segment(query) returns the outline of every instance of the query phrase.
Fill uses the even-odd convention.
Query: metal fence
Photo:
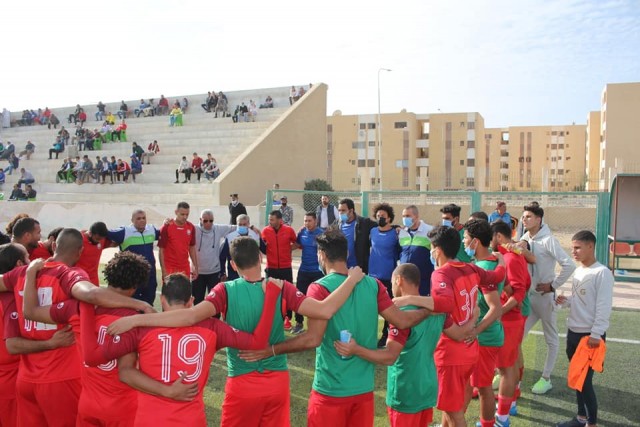
[[[408,205],[418,206],[421,220],[433,225],[441,222],[440,209],[445,205],[453,203],[461,207],[460,221],[464,223],[472,212],[483,211],[489,214],[495,210],[497,201],[504,201],[507,205],[507,210],[513,217],[520,219],[524,206],[536,200],[545,211],[544,221],[550,228],[565,250],[570,254],[571,237],[578,231],[587,229],[595,233],[597,238],[596,256],[605,266],[608,261],[608,253],[607,232],[609,211],[608,206],[608,193],[582,192],[461,192],[457,191],[445,192],[372,191],[358,192],[332,192],[289,190],[267,190],[266,201],[272,201],[271,205],[266,205],[264,223],[268,223],[268,215],[271,210],[279,208],[280,197],[287,196],[288,203],[295,210],[294,226],[301,226],[304,212],[315,211],[320,202],[321,196],[325,194],[329,195],[331,203],[337,206],[339,199],[348,198],[353,200],[358,214],[365,216],[374,216],[374,205],[385,201],[394,208],[396,218],[394,224],[400,224],[401,211]]]

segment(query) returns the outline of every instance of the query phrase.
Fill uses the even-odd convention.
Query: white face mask
[[[232,200],[232,201],[231,203],[233,207],[234,205],[234,207],[238,205],[238,200]]]

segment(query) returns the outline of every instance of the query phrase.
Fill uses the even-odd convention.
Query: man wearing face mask
[[[464,236],[464,231],[463,226],[460,222],[460,213],[461,209],[460,206],[453,204],[449,204],[440,209],[442,221],[443,226],[453,227],[457,231],[459,232],[461,242]],[[459,261],[469,263],[467,262],[471,262],[471,258],[466,254],[464,246],[462,243],[461,244],[456,257]]]
[[[221,275],[226,277],[227,282],[239,278],[237,271],[232,267],[231,263],[230,244],[236,239],[240,237],[251,237],[259,245],[261,253],[266,254],[266,245],[260,236],[261,230],[251,225],[249,216],[245,214],[242,214],[237,217],[237,229],[226,236],[220,254]]]
[[[347,267],[350,268],[358,265],[366,275],[368,271],[370,250],[370,230],[378,226],[378,223],[369,218],[365,218],[356,214],[353,200],[346,198],[340,201],[338,206],[339,218],[339,225],[340,229],[347,238],[348,248]]]
[[[435,267],[430,260],[430,254],[431,244],[428,233],[434,228],[420,220],[418,208],[414,205],[409,205],[402,212],[403,227],[399,232],[399,242],[401,249],[399,260],[401,264],[410,263],[416,265],[420,271],[420,285],[419,289],[420,295],[427,296],[431,293],[430,286],[431,276]]]
[[[246,208],[238,199],[238,193],[234,193],[230,194],[231,200],[228,206],[230,215],[230,224],[235,225],[238,215],[245,214],[246,216],[247,212]]]
[[[373,211],[379,227],[372,228],[370,232],[371,249],[368,268],[369,275],[379,280],[385,287],[390,298],[393,298],[391,279],[399,257],[400,249],[398,234],[392,225],[395,216],[392,206],[386,203],[381,203],[373,207]],[[378,342],[378,348],[386,347],[389,323],[385,320],[382,331],[382,335]]]
[[[293,217],[294,213],[292,207],[288,206],[288,201],[287,196],[282,196],[280,199],[280,207],[279,209],[282,214],[283,223],[289,226],[291,226],[293,222]]]
[[[227,280],[221,273],[220,253],[221,253],[223,239],[230,233],[236,230],[237,226],[231,225],[214,224],[214,217],[213,213],[210,209],[206,209],[201,212],[199,224],[195,226],[196,254],[198,261],[198,275],[196,279],[192,281],[192,294],[194,298],[194,305],[204,300],[205,295],[218,283]]]

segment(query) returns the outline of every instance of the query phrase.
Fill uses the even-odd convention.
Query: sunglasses
[[[205,223],[211,223],[215,222],[213,220],[203,219],[202,222]]]

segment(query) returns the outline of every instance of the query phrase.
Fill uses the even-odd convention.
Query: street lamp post
[[[382,150],[381,127],[381,113],[380,90],[380,72],[383,71],[391,72],[391,69],[383,68],[379,68],[378,71],[377,81],[378,109],[378,121],[377,125],[378,145],[378,167],[379,171],[378,175],[379,181],[379,187],[381,191],[383,188],[383,176],[382,169],[383,171],[382,154]]]

